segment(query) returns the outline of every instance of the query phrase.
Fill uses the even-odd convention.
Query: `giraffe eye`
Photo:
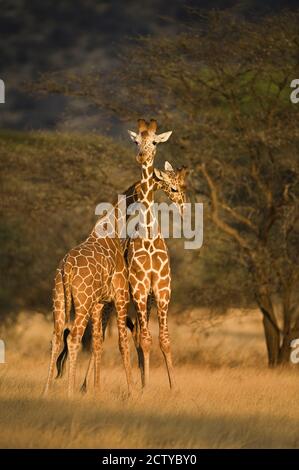
[[[178,192],[178,190],[174,188],[171,188],[171,191],[174,192]]]
[[[155,141],[153,141],[153,145],[156,145],[158,143]]]

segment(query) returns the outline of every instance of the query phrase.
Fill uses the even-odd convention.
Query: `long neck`
[[[142,164],[141,180],[140,191],[140,202],[144,203],[146,207],[150,207],[150,206],[153,202],[153,188],[154,184],[153,175],[153,163],[151,164],[145,164]]]
[[[121,197],[114,202],[113,207],[107,214],[100,216],[92,230],[88,238],[89,240],[94,241],[99,238],[97,234],[97,230],[98,224],[106,224],[111,220],[114,224],[117,235],[121,237],[121,227],[124,227],[126,223],[130,217],[129,211],[127,210],[130,205],[136,202],[142,202],[142,198],[144,198],[146,186],[145,182],[141,180],[132,185],[123,193]],[[153,204],[153,196],[154,192],[161,188],[158,182],[153,178],[151,178],[151,201]]]
[[[153,209],[154,197],[154,190],[153,167],[153,163],[149,164],[144,163],[142,166],[141,178],[140,189],[140,196],[139,200],[142,206],[141,212],[141,216],[140,225],[142,228],[142,238],[150,238],[154,228],[155,220]]]
[[[101,228],[107,231],[108,227],[114,227],[116,236],[122,237],[122,230],[124,230],[127,222],[130,215],[127,210],[130,205],[140,200],[140,192],[141,182],[137,182],[129,187],[123,194],[118,196],[117,200],[116,200],[111,208],[108,212],[103,215],[100,215],[88,238],[90,241],[94,241],[100,238],[99,235]],[[124,238],[126,235],[124,232]]]

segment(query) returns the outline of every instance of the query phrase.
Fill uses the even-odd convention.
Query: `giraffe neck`
[[[112,224],[115,228],[115,234],[121,236],[120,227],[120,222],[125,225],[130,215],[127,214],[127,209],[129,205],[140,200],[140,186],[141,182],[137,182],[128,188],[122,195],[121,201],[117,199],[108,213],[99,217],[88,238],[91,242],[99,239],[98,232],[99,227],[104,227],[105,231],[107,228],[107,224]]]
[[[144,196],[145,185],[142,180],[132,185],[123,193],[125,206],[124,204],[126,221],[127,222],[130,216],[127,212],[127,208],[132,204],[136,202],[142,202],[142,199]],[[111,219],[112,210],[115,217],[113,220],[115,224],[115,228],[118,229],[118,220],[117,216],[119,208],[119,200],[116,200],[113,206],[113,209],[107,214],[99,217],[88,238],[91,241],[95,241],[98,237],[96,229],[99,222],[106,223]],[[153,193],[159,189],[161,189],[159,183],[152,178],[151,197],[151,202],[153,202]]]
[[[144,238],[152,238],[152,231],[156,222],[153,210],[154,204],[154,188],[153,167],[153,163],[149,164],[144,163],[146,164],[142,164],[142,170],[140,186],[140,194],[139,201],[142,205],[140,225],[142,236]]]

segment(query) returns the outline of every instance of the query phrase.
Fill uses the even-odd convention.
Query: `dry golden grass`
[[[71,401],[66,399],[66,379],[57,380],[50,396],[45,399],[40,396],[46,376],[49,356],[47,351],[51,332],[51,324],[38,315],[23,314],[14,328],[1,332],[0,337],[6,339],[6,364],[0,364],[0,448],[165,448],[250,448],[299,447],[299,376],[296,367],[292,370],[269,371],[266,366],[259,319],[254,313],[248,317],[232,318],[203,334],[195,334],[190,326],[172,324],[178,390],[169,393],[164,365],[155,340],[154,345],[150,387],[145,393],[140,392],[139,379],[135,360],[134,365],[135,390],[132,397],[127,399],[125,394],[126,388],[123,368],[118,364],[120,356],[117,350],[117,339],[114,335],[106,341],[103,360],[101,396],[96,399],[91,392],[83,397],[79,394]],[[83,376],[88,356],[81,353],[78,370],[78,387]],[[153,324],[154,338],[157,330]]]

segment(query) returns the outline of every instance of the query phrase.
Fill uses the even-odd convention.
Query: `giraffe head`
[[[156,183],[158,188],[164,191],[172,202],[173,202],[178,206],[181,216],[183,216],[184,207],[187,200],[186,197],[186,179],[188,174],[188,170],[185,166],[175,170],[169,162],[165,162],[164,170],[160,170],[154,167],[154,180]]]
[[[143,119],[138,119],[138,134],[132,131],[128,131],[131,138],[134,141],[138,148],[138,153],[136,157],[137,162],[141,164],[152,164],[156,153],[156,147],[158,143],[166,142],[169,138],[173,131],[166,132],[161,134],[156,134],[157,126],[157,121],[151,119],[149,124]]]

